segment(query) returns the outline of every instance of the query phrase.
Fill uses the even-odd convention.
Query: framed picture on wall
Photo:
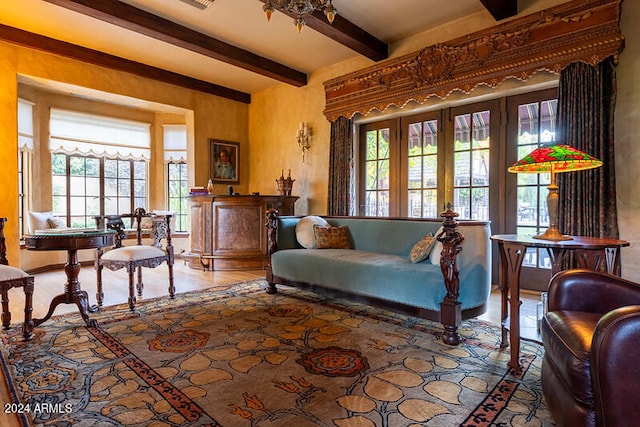
[[[210,174],[213,182],[224,183],[239,183],[239,178],[240,174],[239,167],[240,162],[239,143],[233,142],[210,139]]]

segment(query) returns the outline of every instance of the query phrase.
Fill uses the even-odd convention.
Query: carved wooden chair
[[[22,287],[25,295],[24,323],[23,324],[23,335],[25,339],[31,339],[34,325],[32,318],[32,304],[34,288],[34,277],[17,268],[9,266],[6,256],[6,248],[4,232],[4,225],[8,218],[0,218],[0,287],[2,311],[1,318],[3,330],[9,329],[11,321],[11,314],[9,310],[9,306],[8,291],[12,288]]]
[[[175,298],[175,290],[173,273],[174,253],[171,241],[171,215],[163,215],[147,214],[143,208],[137,208],[133,214],[127,214],[119,216],[97,217],[98,227],[100,228],[105,226],[116,231],[116,241],[114,247],[106,251],[98,249],[95,265],[97,273],[97,293],[96,298],[99,306],[102,306],[104,298],[102,275],[102,269],[105,267],[113,271],[126,268],[129,276],[129,296],[128,301],[130,309],[134,310],[136,302],[136,291],[141,298],[144,286],[142,279],[142,267],[155,268],[164,262],[168,265],[169,283],[169,294],[171,298]],[[136,235],[136,244],[130,245],[123,245],[122,240],[127,238],[124,221],[126,219],[130,219]],[[153,244],[143,244],[144,232],[148,232]],[[143,229],[143,223],[150,219],[151,225],[150,230]],[[137,284],[134,278],[134,274],[137,269]],[[165,247],[161,246],[164,239]]]

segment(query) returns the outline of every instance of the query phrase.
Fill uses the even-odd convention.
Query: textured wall
[[[640,20],[640,2],[634,1],[623,1],[621,27],[622,33],[625,37],[625,48],[620,57],[620,61],[617,70],[617,80],[618,90],[615,119],[616,178],[618,218],[621,238],[630,242],[631,246],[622,250],[622,273],[624,277],[640,282],[640,265],[637,261],[640,257],[640,198],[638,194],[638,187],[640,183],[640,170],[637,165],[640,164],[640,148],[638,126],[640,122],[640,32],[636,29]]]

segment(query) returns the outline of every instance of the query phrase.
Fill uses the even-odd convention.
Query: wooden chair
[[[23,335],[26,340],[31,339],[34,325],[32,318],[32,306],[34,287],[34,277],[17,268],[9,266],[6,256],[6,246],[4,232],[4,225],[8,218],[0,218],[0,287],[2,311],[1,318],[3,330],[9,329],[11,321],[11,314],[9,310],[9,306],[8,291],[12,288],[22,287],[25,295],[24,323],[23,324]]]
[[[103,227],[106,220],[106,227],[116,231],[116,241],[114,247],[106,251],[98,249],[95,264],[97,272],[97,293],[96,298],[99,306],[102,306],[104,298],[102,276],[102,269],[105,267],[113,271],[126,268],[129,276],[129,296],[128,301],[130,309],[134,311],[136,302],[134,273],[137,269],[137,281],[136,285],[138,296],[142,296],[144,286],[142,279],[142,267],[155,268],[164,262],[168,265],[169,283],[169,294],[171,298],[175,298],[175,290],[173,273],[174,253],[171,241],[171,215],[163,215],[147,214],[143,208],[137,208],[133,214],[127,214],[119,216],[97,217],[98,227]],[[121,241],[127,237],[124,220],[130,218],[136,232],[136,245],[123,245]],[[152,245],[143,244],[143,232],[150,232],[149,236],[153,241]],[[151,230],[145,230],[142,226],[144,218],[151,218]],[[162,239],[167,243],[162,248]]]

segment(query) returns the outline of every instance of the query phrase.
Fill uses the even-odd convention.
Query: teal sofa
[[[410,263],[409,254],[414,244],[428,233],[436,234],[444,223],[437,220],[420,219],[353,217],[323,217],[333,226],[348,226],[352,249],[305,249],[298,242],[296,235],[296,225],[302,217],[279,217],[274,215],[268,223],[268,250],[270,258],[267,268],[267,278],[270,293],[275,293],[277,284],[294,286],[333,296],[343,297],[418,317],[439,321],[456,330],[459,320],[477,316],[485,312],[491,286],[491,270],[490,223],[478,221],[458,221],[456,231],[464,236],[460,252],[454,257],[458,272],[459,290],[449,293],[449,303],[455,303],[459,314],[442,316],[441,308],[448,289],[440,263],[433,264],[429,258],[419,263]]]

